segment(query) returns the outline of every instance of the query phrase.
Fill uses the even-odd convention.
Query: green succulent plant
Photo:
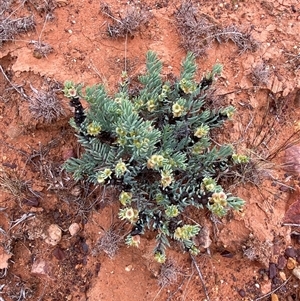
[[[128,75],[124,76],[117,93],[112,96],[107,93],[103,85],[97,85],[85,88],[85,94],[81,90],[81,86],[67,81],[64,91],[67,97],[71,98],[71,103],[75,108],[75,117],[71,123],[78,132],[78,140],[84,150],[80,158],[69,158],[64,166],[67,171],[72,173],[75,180],[83,179],[98,185],[114,185],[119,187],[119,196],[120,206],[119,217],[132,224],[132,230],[126,239],[127,244],[135,246],[139,245],[139,238],[147,229],[157,231],[157,244],[153,254],[156,260],[163,263],[166,259],[166,249],[170,244],[169,240],[174,239],[181,242],[186,250],[195,255],[198,251],[194,243],[194,238],[200,231],[200,226],[187,224],[183,216],[186,208],[191,206],[200,210],[206,209],[219,216],[224,216],[229,209],[239,210],[243,207],[244,201],[225,192],[222,186],[218,184],[218,175],[226,170],[231,164],[247,162],[246,157],[234,153],[232,146],[228,145],[216,146],[210,138],[211,130],[222,126],[227,119],[231,118],[235,110],[232,106],[214,110],[206,108],[206,92],[223,69],[219,63],[199,81],[195,80],[196,66],[194,54],[189,53],[182,63],[182,68],[179,78],[173,82],[165,81],[161,75],[162,64],[155,53],[149,51],[146,60],[147,72],[139,77],[142,88],[132,96]],[[79,95],[88,102],[89,106],[84,112],[79,100]]]

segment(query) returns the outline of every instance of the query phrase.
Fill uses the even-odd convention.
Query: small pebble
[[[129,272],[133,270],[133,266],[131,265],[129,265],[125,267],[125,271]]]
[[[293,258],[289,257],[287,261],[287,267],[289,270],[293,270],[295,268],[296,264],[296,260]]]
[[[53,252],[52,253],[55,258],[59,260],[62,260],[66,258],[66,256],[64,252],[61,248],[57,247],[53,250]]]
[[[282,255],[281,254],[278,258],[277,267],[278,269],[283,270],[285,267],[287,263],[287,259]]]
[[[271,291],[272,285],[270,280],[266,281],[268,282],[263,282],[261,285],[261,292],[263,295],[267,294]]]
[[[241,288],[238,292],[241,297],[245,297],[246,296],[246,292],[242,289]]]
[[[292,272],[295,277],[299,279],[300,279],[300,267],[298,266],[299,267],[295,267]]]
[[[69,232],[71,236],[73,236],[77,234],[80,230],[80,225],[77,223],[72,223],[69,227]]]
[[[297,256],[297,254],[294,248],[292,247],[288,247],[285,251],[285,256],[287,257],[296,258]]]
[[[275,293],[271,294],[271,301],[279,301],[279,299],[277,295],[278,294],[273,294]]]
[[[269,278],[272,279],[276,276],[277,272],[277,269],[275,263],[270,263],[269,266]]]
[[[44,260],[40,258],[34,261],[32,266],[31,273],[37,276],[49,276],[50,272],[50,268],[49,263]]]
[[[280,278],[284,281],[286,281],[287,277],[286,279],[286,274],[282,271],[280,271],[279,274]]]
[[[58,244],[60,241],[62,237],[62,231],[59,227],[59,226],[55,224],[51,224],[48,229],[47,232],[48,232],[48,236],[45,241],[49,244],[54,246]]]

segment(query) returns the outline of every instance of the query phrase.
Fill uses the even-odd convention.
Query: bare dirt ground
[[[185,19],[178,0],[117,1],[111,0],[106,7],[97,0],[32,0],[28,1],[4,1],[7,5],[0,29],[0,92],[0,300],[73,301],[123,300],[213,300],[300,300],[300,230],[299,158],[300,102],[300,7],[299,0],[195,1],[196,16]],[[152,250],[155,234],[147,233],[142,237],[140,249],[129,248],[120,241],[116,250],[102,248],[99,240],[110,230],[124,227],[117,218],[118,207],[113,191],[103,191],[83,183],[76,183],[61,168],[64,161],[79,152],[74,132],[68,122],[73,113],[60,90],[64,81],[70,80],[88,85],[103,83],[110,91],[114,91],[124,69],[133,78],[143,71],[147,49],[155,51],[164,63],[164,74],[179,74],[180,64],[190,46],[198,54],[199,78],[217,62],[224,65],[224,73],[215,86],[215,101],[235,105],[237,112],[234,118],[219,135],[221,140],[235,144],[236,149],[249,151],[255,166],[245,177],[245,183],[237,183],[228,188],[247,202],[242,213],[231,213],[222,220],[213,220],[203,212],[192,213],[192,218],[209,231],[212,244],[194,259],[203,276],[204,288],[198,271],[190,256],[174,244],[168,252],[169,261],[163,267],[153,261]],[[188,25],[198,24],[193,30],[199,29],[199,20],[204,20],[219,29],[237,30],[247,34],[245,40],[228,38],[209,32],[207,36],[184,31]],[[125,22],[125,16],[140,9],[145,13],[140,20],[141,26],[121,37],[114,37],[112,24]],[[3,37],[5,20],[32,16],[35,24],[7,41]],[[44,105],[52,106],[52,114],[42,119],[35,109],[41,99]]]

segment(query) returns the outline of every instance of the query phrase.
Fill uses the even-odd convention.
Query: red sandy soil
[[[57,5],[53,12],[54,19],[45,23],[45,13],[36,9],[46,1],[27,2],[19,8],[17,15],[35,15],[36,30],[17,36],[13,42],[5,42],[0,49],[0,63],[3,70],[0,74],[0,158],[1,174],[7,173],[29,183],[32,190],[41,195],[40,199],[32,196],[30,200],[19,199],[3,189],[0,193],[0,248],[0,300],[33,300],[114,301],[207,300],[200,277],[190,257],[175,244],[166,254],[178,268],[177,279],[172,285],[159,286],[161,266],[153,261],[152,252],[156,234],[148,233],[142,237],[140,249],[129,248],[122,243],[113,259],[103,252],[97,252],[97,242],[112,225],[118,224],[116,203],[112,192],[103,199],[99,191],[92,193],[89,188],[77,184],[58,170],[65,159],[78,151],[76,139],[68,121],[73,114],[61,92],[59,96],[67,115],[50,124],[34,118],[29,109],[28,101],[11,87],[21,87],[28,96],[33,94],[30,85],[39,90],[51,79],[61,83],[70,80],[88,85],[101,82],[111,91],[115,90],[125,65],[129,75],[135,77],[143,71],[147,49],[155,51],[164,64],[164,74],[179,74],[180,64],[186,53],[182,46],[174,15],[181,2],[176,0],[136,1],[110,0],[109,5],[116,16],[123,16],[130,9],[143,3],[152,15],[148,23],[133,35],[126,38],[109,38],[106,29],[111,20],[100,12],[100,2],[95,0],[56,0]],[[241,183],[229,189],[247,202],[242,213],[230,213],[226,218],[213,223],[203,212],[193,214],[193,219],[210,230],[211,245],[196,258],[210,300],[271,300],[270,292],[280,287],[272,296],[272,300],[300,301],[300,280],[291,273],[300,258],[298,227],[292,227],[282,224],[298,223],[299,217],[299,169],[286,171],[279,167],[287,160],[299,165],[299,153],[287,159],[283,150],[286,139],[295,131],[300,111],[300,5],[298,0],[199,1],[197,5],[200,12],[209,16],[222,26],[234,24],[243,30],[249,30],[260,45],[255,52],[246,52],[240,55],[233,43],[213,43],[205,55],[197,58],[199,78],[217,62],[224,64],[224,73],[216,84],[216,94],[222,96],[222,102],[237,107],[237,113],[220,135],[225,142],[233,142],[239,150],[251,149],[256,158],[277,153],[272,160],[261,164],[262,182],[257,185]],[[29,42],[40,39],[53,47],[53,52],[40,59],[33,55],[33,47]],[[254,83],[251,76],[255,66],[262,63],[269,67],[270,74],[265,83]],[[62,236],[57,245],[49,245],[47,230],[51,224],[57,224],[62,231]],[[81,230],[72,236],[67,228],[73,223],[77,223]],[[258,147],[257,135],[267,133],[263,144]],[[13,223],[24,215],[28,218],[18,224]],[[36,272],[37,262],[43,266]]]

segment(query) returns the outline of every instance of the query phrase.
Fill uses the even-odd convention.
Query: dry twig
[[[207,290],[203,276],[199,267],[193,255],[191,253],[190,256],[195,267],[199,276],[202,286],[205,296],[207,301],[210,301],[209,295]]]

